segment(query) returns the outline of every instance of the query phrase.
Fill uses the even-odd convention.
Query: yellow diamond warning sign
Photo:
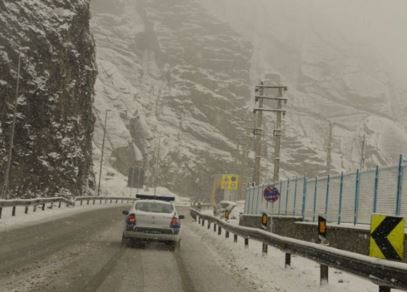
[[[403,260],[404,254],[404,217],[397,217],[373,214],[371,217],[370,240],[370,244],[369,255],[372,257],[391,260],[396,260],[400,261]]]
[[[221,179],[220,186],[221,189],[226,190],[238,190],[239,188],[239,176],[234,174],[224,174]]]

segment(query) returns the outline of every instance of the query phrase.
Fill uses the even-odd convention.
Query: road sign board
[[[263,194],[263,196],[266,201],[269,201],[274,202],[278,200],[280,196],[280,193],[278,189],[273,185],[269,185],[264,189]]]
[[[239,182],[239,176],[234,174],[224,174],[221,179],[220,188],[224,190],[238,190]]]
[[[370,243],[369,256],[384,259],[401,261],[404,257],[404,217],[398,217],[382,215],[373,214],[371,217],[370,238]]]

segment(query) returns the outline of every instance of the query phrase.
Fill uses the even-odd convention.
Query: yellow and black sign
[[[373,214],[371,217],[370,240],[370,246],[369,255],[372,257],[391,260],[396,260],[400,261],[403,260],[404,254],[404,218]]]
[[[261,224],[265,227],[267,227],[268,223],[268,215],[265,213],[263,213],[261,217]]]
[[[223,174],[222,177],[220,184],[220,188],[224,190],[238,190],[239,186],[239,177],[238,175],[230,174]]]

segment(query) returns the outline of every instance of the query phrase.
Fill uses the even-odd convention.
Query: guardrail
[[[16,206],[25,206],[24,214],[28,214],[29,208],[31,206],[33,206],[33,212],[37,212],[36,211],[39,205],[43,212],[46,206],[46,204],[50,204],[48,208],[53,209],[55,203],[57,203],[59,208],[61,208],[63,202],[68,206],[75,206],[78,201],[82,207],[84,201],[89,205],[91,201],[94,206],[98,200],[99,204],[116,203],[128,203],[136,200],[136,198],[124,197],[112,197],[90,196],[80,196],[82,197],[77,197],[72,200],[70,200],[64,197],[40,198],[32,199],[24,199],[4,200],[0,200],[0,219],[1,219],[4,206],[5,207],[12,207],[12,216],[16,216]]]
[[[285,266],[291,266],[291,254],[295,254],[315,261],[320,264],[320,278],[321,284],[328,281],[328,267],[334,268],[348,272],[370,280],[379,286],[379,291],[385,292],[389,291],[393,288],[407,289],[407,264],[399,262],[378,259],[338,249],[315,243],[311,243],[277,235],[259,229],[239,226],[230,224],[218,218],[208,215],[203,214],[192,208],[190,212],[192,217],[204,226],[206,221],[210,230],[213,223],[213,230],[221,235],[223,228],[225,231],[225,237],[229,238],[229,233],[233,233],[235,244],[239,236],[243,238],[245,246],[249,246],[249,239],[257,240],[263,243],[262,249],[263,253],[267,253],[267,246],[273,246],[281,250],[285,253]]]

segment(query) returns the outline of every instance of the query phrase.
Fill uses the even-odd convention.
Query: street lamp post
[[[106,110],[105,113],[104,128],[102,144],[101,157],[100,163],[99,178],[98,183],[97,196],[100,196],[100,188],[101,184],[102,170],[104,154],[104,148],[106,135],[107,129],[107,120],[108,112],[110,112],[110,110]]]

